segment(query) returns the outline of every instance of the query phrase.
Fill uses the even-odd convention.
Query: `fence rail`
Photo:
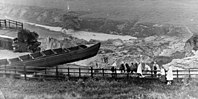
[[[64,67],[60,67],[56,66],[52,68],[46,67],[36,67],[24,66],[10,67],[5,65],[0,67],[0,74],[4,76],[7,75],[11,75],[15,77],[24,78],[25,80],[33,78],[51,79],[59,79],[82,78],[86,78],[91,77],[91,78],[95,77],[108,78],[125,78],[138,77],[138,75],[134,73],[128,72],[121,72],[120,70],[116,70],[113,72],[112,73],[111,69],[95,69],[91,67],[89,68],[78,68]],[[173,70],[173,73],[174,79],[186,78],[186,77],[190,78],[194,78],[198,77],[198,68],[192,68],[194,69],[178,70]],[[156,72],[153,70],[149,70],[151,71],[143,71],[143,76],[144,74],[145,78],[156,78],[160,77],[158,75],[159,71],[158,70],[156,75],[154,72]],[[22,73],[23,75],[20,74]]]
[[[8,19],[0,19],[0,27],[3,28],[10,28],[19,29],[23,29],[23,23],[16,21]]]

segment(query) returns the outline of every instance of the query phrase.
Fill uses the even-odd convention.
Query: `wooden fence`
[[[8,19],[0,19],[0,27],[3,28],[10,28],[19,29],[23,29],[23,23],[16,21]]]
[[[30,79],[34,79],[32,78],[38,79],[42,78],[43,79],[61,79],[80,78],[87,78],[91,77],[92,78],[96,77],[107,78],[114,78],[118,79],[121,78],[125,78],[138,77],[138,75],[133,73],[122,72],[119,70],[115,70],[115,72],[113,72],[109,69],[95,69],[91,67],[81,68],[62,67],[56,66],[52,68],[46,67],[36,67],[38,68],[27,66],[9,67],[5,65],[0,67],[0,74],[4,76],[9,76],[17,78],[24,78],[25,80]],[[173,71],[174,79],[187,78],[194,78],[198,77],[198,68],[189,68],[191,69],[181,70],[175,70]],[[159,71],[157,71],[157,74],[154,74],[155,71],[151,71],[143,71],[143,76],[144,74],[145,78],[156,78],[160,77],[158,75]],[[23,75],[20,74],[23,73]],[[35,75],[32,75],[33,74]]]

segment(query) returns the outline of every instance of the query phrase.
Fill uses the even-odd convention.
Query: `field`
[[[111,99],[109,98],[116,99],[170,99],[192,99],[198,98],[197,94],[196,93],[198,90],[198,81],[194,80],[190,81],[188,84],[184,82],[185,83],[178,83],[176,82],[169,86],[157,80],[132,79],[114,80],[100,79],[99,81],[97,78],[93,79],[82,80],[82,79],[77,80],[63,81],[43,81],[45,80],[37,81],[31,80],[27,81],[23,80],[6,78],[0,78],[0,85],[2,93],[5,98],[6,99],[78,99]]]

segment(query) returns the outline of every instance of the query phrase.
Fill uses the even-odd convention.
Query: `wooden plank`
[[[39,52],[43,55],[41,56],[48,56],[42,52]]]
[[[55,54],[57,54],[57,52],[55,52],[52,48],[51,51]]]
[[[27,54],[33,59],[35,59],[31,54]]]
[[[66,52],[70,52],[70,50],[66,48],[62,49]]]
[[[18,57],[20,61],[24,61],[19,57]]]

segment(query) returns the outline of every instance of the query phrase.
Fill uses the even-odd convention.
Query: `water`
[[[66,31],[66,33],[64,32],[63,31],[61,27],[55,27],[43,25],[33,23],[27,22],[24,23],[34,26],[39,27],[41,27],[47,29],[51,31],[61,32],[72,36],[77,38],[86,40],[88,41],[92,39],[97,40],[104,41],[110,39],[118,39],[125,40],[136,39],[138,38],[134,37],[128,35],[124,36],[120,35],[107,34],[103,33],[90,32],[82,31]]]
[[[107,34],[103,33],[90,32],[82,31],[68,31],[65,33],[62,28],[63,27],[58,27],[43,25],[29,22],[20,20],[20,22],[23,22],[24,24],[24,28],[26,28],[37,32],[41,34],[42,36],[42,34],[46,34],[47,33],[43,33],[41,32],[47,32],[42,30],[43,29],[39,29],[40,28],[43,28],[48,30],[50,31],[46,31],[49,32],[49,36],[51,36],[51,34],[53,38],[53,35],[59,36],[60,38],[64,36],[59,33],[64,33],[80,39],[83,39],[89,41],[91,39],[103,41],[110,39],[116,39],[127,40],[136,39],[138,38],[127,35],[124,36],[120,35]],[[7,16],[3,17],[9,19],[14,20],[16,19],[13,19]],[[43,37],[46,37],[46,35],[43,35]],[[53,32],[53,33],[50,34],[50,32]],[[38,29],[40,30],[41,31],[36,30]],[[54,32],[57,32],[57,34],[55,33]],[[40,27],[38,28],[37,28],[35,27]],[[28,25],[25,25],[26,24]],[[31,26],[28,26],[29,25]]]

